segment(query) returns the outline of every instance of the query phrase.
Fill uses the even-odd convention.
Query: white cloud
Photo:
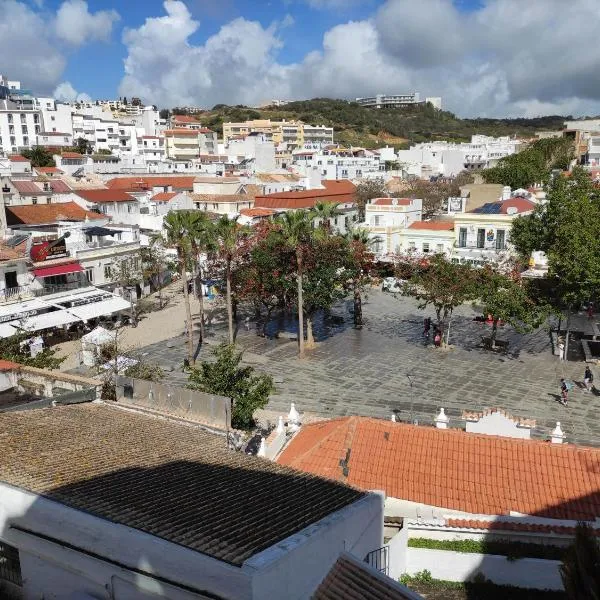
[[[55,89],[53,93],[53,97],[58,100],[71,102],[76,100],[83,102],[88,102],[92,99],[88,94],[84,93],[78,93],[69,81],[66,81],[59,84]]]
[[[144,100],[164,106],[193,103],[209,107],[219,102],[253,104],[267,98],[306,98],[323,96],[352,98],[376,93],[421,92],[422,96],[443,96],[444,106],[462,115],[535,115],[550,112],[589,113],[600,112],[600,58],[590,45],[600,27],[597,0],[571,0],[568,12],[561,9],[564,0],[525,3],[521,0],[489,0],[473,12],[459,11],[451,0],[387,0],[369,19],[339,24],[323,34],[322,46],[294,64],[286,65],[276,59],[286,35],[293,44],[293,29],[288,33],[285,20],[268,27],[238,17],[200,45],[189,41],[200,28],[182,1],[165,0],[163,17],[149,17],[139,28],[127,30],[122,38],[128,50],[120,94],[141,96]],[[321,8],[331,7],[339,0],[303,0]]]
[[[87,1],[83,0],[65,0],[57,11],[55,23],[56,35],[62,40],[75,46],[79,46],[86,42],[93,41],[107,41],[110,37],[113,25],[120,18],[117,12],[113,10],[106,10],[89,13]]]

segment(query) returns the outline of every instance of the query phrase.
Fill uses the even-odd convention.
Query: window
[[[8,114],[8,123],[11,124],[13,123],[13,116],[12,114]]]
[[[104,279],[107,280],[111,280],[112,278],[112,273],[111,266],[109,265],[104,265]]]
[[[480,227],[477,231],[477,248],[484,248],[485,244],[485,229],[481,228]]]
[[[20,114],[20,119],[21,123],[26,123],[26,115],[24,114]]]
[[[350,224],[350,220],[348,216],[345,216],[344,219],[344,226],[346,229],[348,228]]]
[[[35,131],[36,135],[39,134],[41,129],[40,130],[40,125],[35,125]]]
[[[415,242],[409,242],[408,247],[408,248],[410,252],[414,252],[416,250],[416,246]]]
[[[55,121],[55,116],[51,116],[51,121]]]
[[[133,205],[129,203],[127,205],[127,211],[128,213],[132,213],[133,211]]]
[[[501,250],[505,249],[506,247],[506,234],[505,230],[497,230],[496,233],[496,249]]]
[[[430,249],[430,246],[428,242],[424,242],[422,245],[422,249],[423,253],[429,253]]]
[[[342,177],[346,177],[348,176],[348,172],[347,169],[342,169],[341,174],[342,172]]]
[[[22,133],[23,135],[27,135],[28,133],[28,129],[26,125],[23,125],[22,128]]]
[[[443,244],[437,244],[436,248],[436,252],[438,253],[442,253],[444,252],[444,248]]]
[[[33,205],[37,205],[38,201],[37,197],[32,197],[32,203]]]
[[[94,279],[94,268],[92,267],[85,269],[86,277],[89,283],[93,283]]]
[[[15,133],[14,125],[10,125],[9,128],[9,134],[14,135]]]
[[[371,217],[371,225],[376,226],[380,226],[381,224],[381,217],[380,215],[376,215]]]
[[[34,122],[35,124],[39,124],[39,115],[35,114],[37,115],[34,115]]]
[[[28,136],[24,136],[23,139],[23,144],[24,146],[28,146],[29,144],[29,140]]]
[[[51,199],[51,197],[47,197],[46,200],[46,204],[51,204],[52,197]]]

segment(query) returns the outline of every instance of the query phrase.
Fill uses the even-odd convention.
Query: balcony
[[[33,298],[35,295],[34,291],[32,290],[30,286],[19,286],[17,287],[13,287],[0,290],[0,304],[8,304],[25,300]]]

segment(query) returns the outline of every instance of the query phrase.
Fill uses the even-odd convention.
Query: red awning
[[[78,263],[69,263],[67,264],[61,264],[35,269],[33,271],[35,277],[45,277],[57,275],[60,275],[78,272],[82,272],[83,270],[82,266]]]

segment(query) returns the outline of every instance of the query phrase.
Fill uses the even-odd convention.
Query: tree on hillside
[[[219,395],[230,398],[232,405],[231,423],[234,428],[241,429],[250,429],[254,423],[254,413],[257,409],[264,408],[268,402],[269,396],[274,389],[272,377],[264,374],[254,375],[254,370],[251,366],[241,367],[242,353],[237,351],[233,345],[222,344],[212,350],[216,361],[204,361],[190,372],[188,387],[207,393]]]
[[[48,150],[40,146],[35,146],[29,149],[24,149],[21,151],[21,155],[30,160],[32,167],[55,167],[55,162],[53,156]]]
[[[355,201],[358,207],[359,217],[361,221],[365,219],[365,207],[368,202],[374,198],[385,197],[389,196],[388,192],[385,186],[385,181],[381,178],[376,178],[374,179],[367,179],[360,182],[356,187],[354,194]]]
[[[600,549],[595,532],[588,524],[582,522],[577,525],[573,544],[568,549],[560,569],[561,577],[567,598],[571,600],[600,600]]]
[[[475,298],[477,294],[475,271],[470,265],[449,262],[443,255],[434,255],[427,266],[416,271],[410,280],[405,284],[403,294],[414,297],[419,303],[419,308],[423,310],[432,305],[435,311],[437,324],[442,333],[446,327],[446,344],[449,343],[450,326],[453,310],[464,303]]]

